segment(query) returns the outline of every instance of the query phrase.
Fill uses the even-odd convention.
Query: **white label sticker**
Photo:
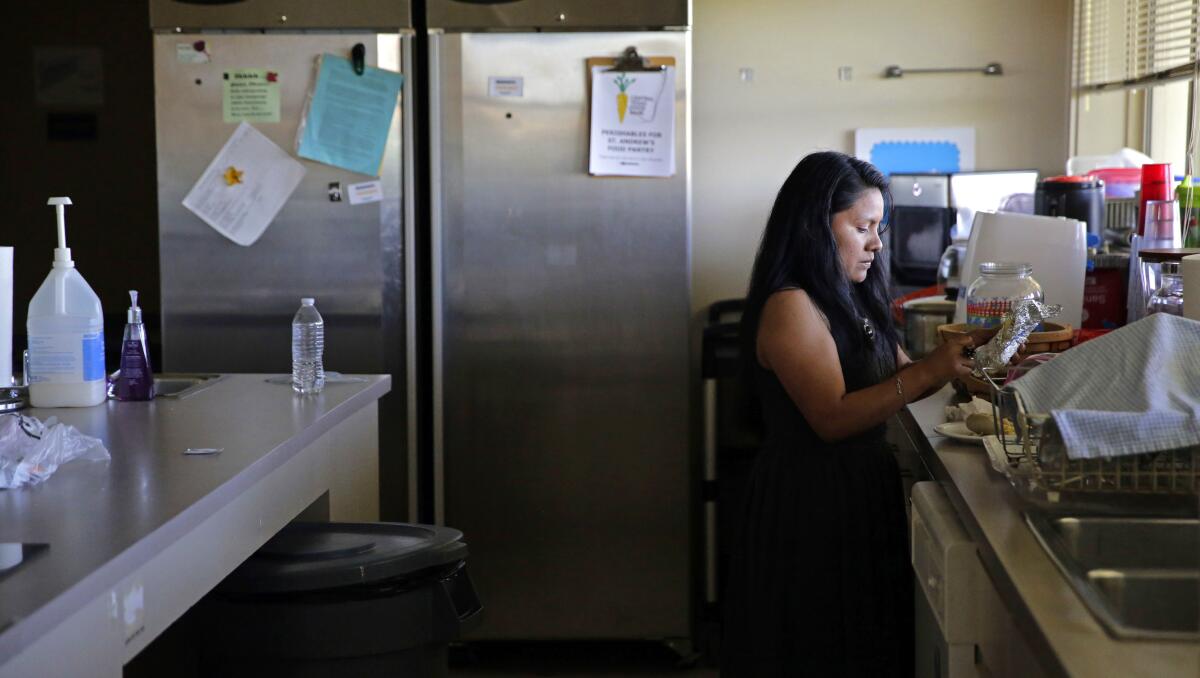
[[[30,360],[30,382],[35,383],[76,383],[104,379],[103,341],[101,332],[81,334],[70,333],[35,335],[30,335],[28,341]]]
[[[205,41],[197,41],[190,43],[177,43],[177,49],[176,54],[178,63],[193,64],[202,64],[211,62],[211,55],[207,52]]]
[[[372,181],[348,185],[348,195],[350,204],[354,205],[381,201],[383,196],[381,181]]]
[[[523,77],[505,77],[491,76],[489,79],[489,97],[523,97]]]
[[[78,335],[68,334],[53,334],[49,335],[30,335],[28,339],[30,361],[31,383],[54,383],[77,382],[82,380],[83,370],[82,366],[83,346]]]

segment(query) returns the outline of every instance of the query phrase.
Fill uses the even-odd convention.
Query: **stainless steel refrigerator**
[[[412,130],[413,39],[408,0],[246,0],[230,4],[150,0],[153,39],[164,370],[191,372],[290,372],[290,321],[303,296],[312,296],[325,321],[325,369],[346,373],[391,373],[394,391],[381,401],[381,495],[384,515],[404,520],[416,495],[410,491],[408,409],[413,401],[406,388],[411,346],[411,270],[412,180]],[[223,74],[236,69],[268,69],[278,75],[279,122],[254,122],[253,126],[281,148],[294,154],[294,141],[318,54],[327,53],[349,57],[361,43],[366,64],[403,72],[407,78],[393,116],[381,170],[382,201],[352,205],[344,194],[350,185],[375,178],[307,160],[303,180],[259,240],[248,248],[227,240],[180,203],[237,126],[223,117]],[[331,184],[344,192],[337,202]]]
[[[690,266],[690,3],[567,0],[494,3],[428,0],[432,293],[433,489],[436,521],[463,530],[472,548],[472,576],[488,611],[475,639],[688,639],[691,583],[688,345]],[[675,58],[675,174],[668,178],[618,178],[589,176],[589,97],[586,58],[618,56],[631,45],[644,57]],[[521,85],[498,92],[488,84],[496,79]]]

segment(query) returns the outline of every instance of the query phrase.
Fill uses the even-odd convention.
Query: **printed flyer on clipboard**
[[[613,71],[611,66],[592,65],[591,70],[591,120],[589,174],[600,176],[669,177],[675,175],[675,67],[670,65],[655,71]]]

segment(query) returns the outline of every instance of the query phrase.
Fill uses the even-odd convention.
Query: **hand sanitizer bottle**
[[[122,401],[147,401],[154,399],[154,383],[147,346],[145,329],[142,320],[142,311],[137,303],[138,292],[130,289],[131,306],[127,312],[127,321],[122,342],[120,368],[115,385],[115,397]]]
[[[106,399],[106,376],[104,360],[103,313],[99,298],[76,269],[66,242],[65,225],[65,206],[72,204],[68,197],[51,197],[47,203],[56,209],[58,242],[51,271],[28,305],[27,327],[30,369],[30,400],[33,407],[77,407],[98,405]]]

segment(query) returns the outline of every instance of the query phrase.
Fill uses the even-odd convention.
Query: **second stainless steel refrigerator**
[[[405,387],[409,373],[414,285],[407,283],[413,207],[412,131],[413,35],[407,1],[353,0],[337,3],[254,0],[223,4],[154,0],[150,4],[153,40],[163,347],[163,370],[193,372],[285,372],[290,369],[290,323],[302,297],[314,297],[326,323],[325,369],[347,373],[387,373],[393,376],[392,392],[380,402],[380,498],[367,500],[390,520],[410,517],[416,493],[407,490],[415,475],[408,468],[410,394]],[[252,121],[253,128],[291,156],[318,54],[351,57],[360,45],[364,64],[403,73],[407,80],[395,108],[378,172],[367,175],[304,159],[305,176],[258,241],[246,248],[222,236],[181,204],[191,188],[239,125],[225,110],[227,78],[249,68],[273,74],[277,94],[262,101],[263,119]],[[377,178],[381,200],[356,204],[340,190]]]
[[[471,545],[474,578],[488,612],[474,639],[686,639],[689,634],[691,577],[688,352],[690,261],[689,97],[690,39],[688,2],[649,3],[648,14],[632,3],[520,2],[481,6],[448,0],[429,1],[429,37],[434,508],[437,521],[462,529]],[[615,57],[630,45],[643,55],[675,59],[675,175],[665,178],[614,178],[589,175],[589,57]],[[520,96],[488,86],[498,78],[521,83]]]

